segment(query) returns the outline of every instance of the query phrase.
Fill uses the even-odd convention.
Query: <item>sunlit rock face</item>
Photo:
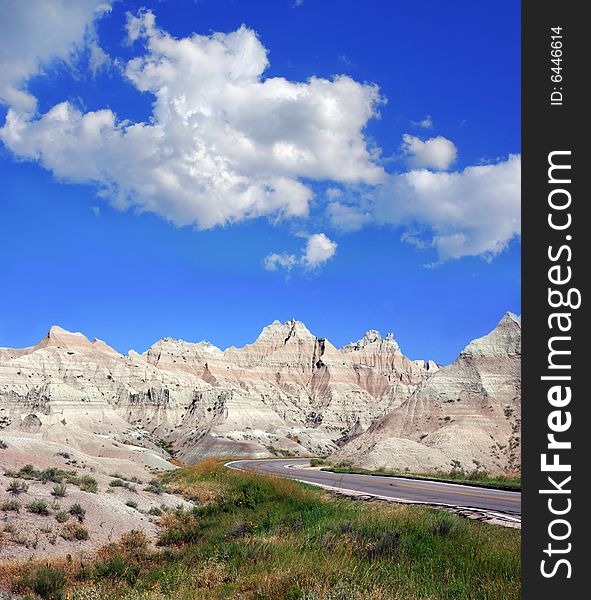
[[[521,323],[517,316],[507,313],[491,333],[470,343],[452,365],[436,370],[432,377],[427,378],[398,406],[377,420],[363,433],[354,437],[330,458],[337,462],[347,462],[359,467],[374,469],[381,468],[412,471],[449,470],[455,465],[467,470],[482,468],[495,472],[520,470],[521,374]]]
[[[207,342],[192,343],[166,337],[141,354],[131,351],[126,356],[102,342],[54,326],[40,343],[23,349],[0,348],[0,428],[21,438],[74,447],[84,452],[116,457],[124,453],[158,467],[172,447],[181,460],[192,462],[208,455],[241,455],[266,456],[288,452],[296,455],[331,454],[334,461],[348,462],[360,467],[414,470],[450,470],[452,463],[468,470],[478,467],[491,471],[516,470],[520,467],[520,388],[521,328],[519,319],[508,312],[491,333],[470,343],[451,366],[440,367],[432,361],[412,361],[403,355],[392,334],[369,331],[359,340],[338,349],[325,338],[314,336],[301,321],[272,322],[251,345],[222,350]]]
[[[374,421],[407,401],[415,389],[438,371],[433,361],[412,361],[404,356],[390,333],[384,339],[377,331],[369,331],[360,340],[337,350],[327,339],[314,336],[299,320],[270,323],[252,344],[223,351],[207,342],[192,343],[165,337],[142,354],[132,351],[124,356],[100,340],[91,341],[81,334],[54,327],[37,345],[22,349],[0,348],[0,427],[8,432],[18,430],[49,441],[74,443],[82,449],[100,447],[104,453],[121,443],[151,452],[145,457],[158,463],[161,447],[174,447],[182,460],[193,461],[207,455],[249,454],[261,457],[283,452],[305,455],[330,453],[347,440],[365,431]]]

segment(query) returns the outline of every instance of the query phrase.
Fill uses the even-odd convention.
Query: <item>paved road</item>
[[[521,510],[521,493],[432,481],[416,480],[406,478],[352,474],[340,474],[308,468],[309,463],[308,459],[278,459],[274,460],[247,460],[233,461],[227,465],[232,468],[282,476],[310,483],[376,496],[380,496],[394,499],[415,501],[433,504],[472,508],[491,513],[499,513],[520,520]]]

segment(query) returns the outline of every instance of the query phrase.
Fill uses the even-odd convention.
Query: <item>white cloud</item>
[[[303,84],[278,77],[262,78],[268,65],[267,51],[253,31],[243,26],[232,33],[217,33],[177,39],[157,28],[153,13],[145,11],[128,19],[129,40],[145,43],[145,52],[129,61],[124,72],[138,90],[155,96],[153,120],[145,124],[120,121],[110,109],[82,113],[67,102],[60,103],[37,120],[12,107],[0,135],[7,147],[19,157],[38,161],[58,177],[69,181],[95,183],[115,206],[157,213],[179,225],[195,224],[203,229],[259,216],[306,216],[313,192],[300,178],[348,183],[377,183],[386,177],[367,147],[363,130],[381,100],[377,88],[342,75],[332,80],[313,78]]]
[[[315,268],[325,263],[335,255],[337,247],[336,243],[328,238],[324,233],[309,235],[306,246],[304,255],[302,259],[303,264],[310,268]]]
[[[36,98],[25,89],[29,79],[40,74],[55,61],[67,61],[87,43],[92,43],[95,62],[100,55],[104,61],[106,56],[94,39],[93,21],[110,9],[110,5],[101,0],[48,0],[40,2],[24,2],[20,0],[5,0],[2,4],[2,17],[0,21],[0,102],[10,105],[17,111],[30,113],[36,110]]]
[[[279,254],[275,253],[271,253],[265,257],[264,262],[264,266],[266,270],[271,271],[276,271],[279,267],[289,271],[298,264],[297,256],[285,253]]]
[[[374,220],[372,213],[367,208],[364,210],[361,204],[357,205],[352,205],[336,201],[330,202],[327,208],[327,214],[333,226],[342,231],[356,231]]]
[[[446,173],[458,156],[454,143],[441,136],[424,140],[406,133],[402,147],[411,169],[408,173],[387,175],[380,164],[379,149],[369,148],[363,131],[382,101],[377,87],[342,76],[330,80],[312,77],[304,83],[263,75],[268,66],[267,50],[253,31],[244,26],[233,32],[175,38],[159,28],[150,10],[128,17],[128,37],[137,55],[123,66],[125,75],[140,92],[154,97],[153,114],[146,123],[133,123],[107,109],[83,113],[66,100],[41,115],[35,115],[36,100],[27,89],[27,82],[61,62],[70,63],[84,50],[88,69],[94,72],[111,61],[98,44],[93,22],[110,8],[109,4],[96,0],[49,0],[32,4],[9,0],[0,24],[0,102],[10,106],[0,138],[16,157],[38,162],[63,181],[94,184],[115,207],[154,212],[179,225],[216,226],[261,216],[276,220],[285,217],[307,217],[315,180],[328,183],[322,205],[333,227],[350,231],[375,223],[399,227],[404,240],[420,248],[435,248],[440,261],[474,255],[495,256],[520,232],[520,157]],[[322,233],[309,236],[300,255],[271,253],[263,263],[268,270],[314,269],[332,258],[338,245]],[[434,124],[429,115],[414,125],[428,129]]]
[[[431,138],[424,141],[417,137],[406,133],[403,137],[402,151],[407,155],[410,168],[430,168],[440,170],[446,170],[455,161],[457,154],[457,148],[453,142],[442,136]]]
[[[420,247],[425,245],[435,248],[440,260],[455,259],[467,256],[484,256],[490,258],[502,251],[512,239],[520,234],[521,220],[520,190],[521,184],[520,156],[512,155],[508,159],[489,165],[467,167],[462,171],[450,173],[417,170],[391,177],[388,183],[380,187],[371,206],[374,222],[407,227],[413,233],[404,235],[406,240]],[[420,236],[417,229],[423,230]]]
[[[307,236],[306,244],[299,258],[292,254],[284,253],[272,253],[265,257],[264,262],[265,269],[271,271],[275,271],[282,268],[289,272],[298,265],[308,270],[317,268],[323,265],[336,254],[337,244],[326,236],[323,232]]]
[[[431,115],[426,115],[422,120],[418,121],[411,121],[412,125],[416,127],[420,127],[424,129],[431,129],[433,126],[433,121]]]

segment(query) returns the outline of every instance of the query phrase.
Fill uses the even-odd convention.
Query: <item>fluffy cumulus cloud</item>
[[[387,182],[377,187],[369,194],[360,194],[346,203],[341,201],[330,204],[332,223],[342,229],[355,229],[368,222],[393,225],[403,229],[403,239],[421,249],[430,248],[436,249],[439,260],[457,259],[466,256],[481,256],[491,258],[506,248],[507,244],[520,233],[521,222],[520,201],[521,169],[519,156],[515,155],[492,164],[468,167],[461,171],[453,172],[435,172],[423,169],[390,176]]]
[[[318,233],[307,236],[307,240],[300,257],[286,253],[272,253],[267,256],[264,261],[265,268],[270,271],[275,271],[281,268],[287,271],[291,271],[295,266],[300,266],[308,270],[315,269],[323,265],[328,261],[336,254],[337,244],[323,233]]]
[[[402,149],[408,160],[409,166],[413,168],[428,168],[439,170],[447,170],[455,160],[457,155],[457,149],[454,143],[441,135],[424,141],[417,137],[406,133],[403,137]]]
[[[36,112],[37,104],[26,83],[59,63],[72,63],[83,54],[90,73],[110,61],[98,41],[94,23],[111,8],[104,0],[52,0],[30,3],[7,0],[0,26],[0,102],[8,107],[0,139],[17,158],[38,162],[63,181],[92,184],[113,206],[153,212],[176,224],[208,228],[262,216],[276,222],[286,217],[307,218],[317,181],[327,185],[317,199],[315,216],[344,232],[378,224],[396,227],[407,242],[435,250],[440,261],[475,255],[490,257],[501,251],[520,231],[520,160],[516,155],[492,164],[449,171],[457,158],[455,143],[441,136],[423,139],[406,133],[401,148],[410,170],[402,173],[385,173],[378,149],[371,147],[363,132],[383,101],[377,87],[343,75],[328,79],[313,77],[302,83],[279,77],[265,77],[269,55],[255,32],[245,26],[229,33],[195,34],[178,39],[160,28],[150,10],[127,16],[127,34],[135,57],[119,64],[123,74],[140,92],[153,97],[153,113],[147,122],[131,122],[107,108],[84,113],[66,99],[41,115]],[[322,232],[308,236],[300,255],[272,252],[263,262],[268,270],[316,269],[335,256],[337,244]],[[414,125],[428,130],[434,126],[430,116]]]
[[[29,79],[40,74],[55,61],[68,61],[72,55],[84,47],[89,47],[91,64],[97,68],[107,60],[106,55],[97,42],[93,26],[94,20],[110,10],[110,4],[102,0],[56,0],[36,2],[24,2],[20,0],[5,0],[2,4],[2,17],[0,21],[0,102],[7,104],[23,114],[35,111],[37,103],[36,98],[25,89]]]
[[[125,74],[138,89],[155,97],[153,118],[148,124],[122,121],[109,109],[83,113],[64,101],[36,120],[12,107],[0,135],[5,143],[17,156],[38,161],[60,178],[76,182],[93,182],[119,207],[133,206],[162,215],[176,224],[206,228],[260,216],[306,216],[313,191],[301,179],[332,180],[343,183],[377,183],[385,177],[382,168],[377,165],[366,144],[362,129],[373,115],[380,100],[377,88],[342,75],[332,80],[313,78],[303,84],[278,77],[263,79],[268,64],[267,51],[253,31],[243,26],[234,32],[196,35],[177,40],[157,27],[153,13],[146,11],[128,19],[129,40],[144,45],[144,52],[127,63]]]

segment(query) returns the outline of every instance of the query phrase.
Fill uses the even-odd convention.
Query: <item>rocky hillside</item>
[[[338,350],[326,339],[313,336],[301,321],[275,322],[264,328],[256,341],[241,348],[220,349],[206,342],[192,343],[166,338],[157,342],[143,354],[131,351],[126,357],[100,340],[89,341],[84,335],[52,327],[47,336],[36,345],[22,349],[0,348],[0,437],[11,437],[11,447],[34,456],[73,449],[109,465],[127,459],[142,462],[142,466],[163,467],[170,451],[189,463],[205,455],[238,454],[265,456],[284,451],[302,455],[330,453],[347,440],[366,430],[375,420],[405,404],[418,386],[436,374],[438,367],[431,361],[412,361],[403,355],[391,334],[384,337],[372,330],[359,340]]]
[[[360,468],[408,470],[415,472],[434,470],[449,471],[453,466],[467,470],[482,467],[491,472],[520,469],[521,370],[521,326],[519,318],[508,312],[491,333],[470,343],[454,363],[439,370],[415,389],[410,397],[373,423],[367,431],[353,438],[330,458],[336,462],[346,462]]]

